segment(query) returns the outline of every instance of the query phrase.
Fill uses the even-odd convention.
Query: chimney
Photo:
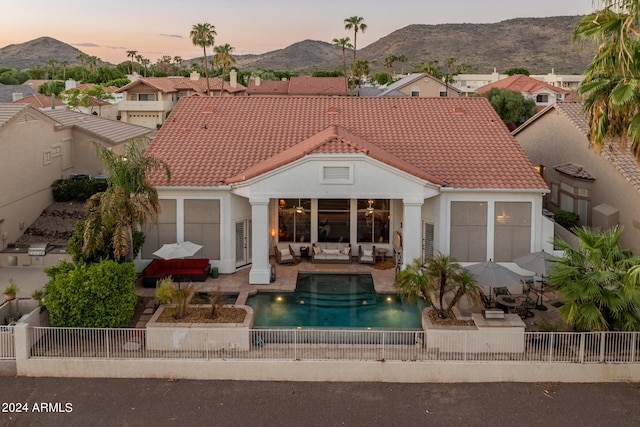
[[[261,80],[259,76],[255,78],[255,85],[256,87],[260,86]]]
[[[76,82],[74,79],[70,78],[65,82],[65,90],[72,89],[72,88],[76,88]]]
[[[16,93],[12,93],[12,98],[13,102],[23,99],[24,96],[23,93],[17,92]]]
[[[237,87],[237,71],[234,69],[233,68],[230,72],[230,86],[233,90],[234,89]]]
[[[200,76],[198,72],[194,71],[190,73],[190,80],[196,81],[199,80]]]

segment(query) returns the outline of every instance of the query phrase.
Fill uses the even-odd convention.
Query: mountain
[[[8,45],[0,49],[0,67],[6,67],[20,69],[33,68],[38,66],[47,67],[47,60],[54,59],[61,61],[66,61],[70,64],[80,64],[76,57],[83,52],[70,45],[49,37],[41,37],[24,43]]]
[[[582,74],[593,56],[594,48],[590,46],[581,51],[578,44],[572,45],[571,40],[573,29],[581,16],[561,16],[541,18],[517,18],[489,24],[462,24],[410,25],[400,29],[358,50],[358,58],[378,61],[374,71],[384,70],[384,59],[390,54],[407,56],[408,60],[405,64],[395,63],[394,71],[412,71],[415,65],[437,60],[443,69],[447,59],[453,57],[457,64],[463,63],[475,66],[480,73],[492,72],[494,67],[500,72],[516,67],[523,67],[536,74],[549,73],[552,68],[559,74]],[[303,40],[285,48],[257,55],[236,55],[236,66],[244,70],[266,69],[308,72],[315,70],[331,71],[342,68],[342,50],[328,42],[313,40]],[[71,46],[49,37],[44,37],[22,44],[10,45],[0,49],[0,67],[23,68],[45,66],[48,59],[66,60],[70,63],[78,63],[76,56],[82,52]],[[200,59],[193,58],[183,63],[187,65]],[[349,64],[353,53],[349,51],[346,58]]]

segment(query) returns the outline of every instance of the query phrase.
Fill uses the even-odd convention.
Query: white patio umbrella
[[[475,264],[465,267],[473,276],[475,280],[486,292],[491,293],[491,288],[502,287],[507,287],[511,293],[521,293],[522,289],[521,276],[505,267],[490,260],[482,263]]]
[[[536,303],[536,309],[545,311],[548,308],[542,304],[542,298],[544,291],[544,276],[549,274],[549,270],[553,266],[554,262],[550,260],[555,257],[543,250],[519,257],[513,260],[520,267],[541,276],[541,285],[539,290],[533,289],[539,293],[539,297]]]
[[[155,255],[159,257],[167,260],[172,259],[177,259],[189,257],[194,255],[204,246],[187,241],[175,243],[165,244],[159,249],[153,253]]]

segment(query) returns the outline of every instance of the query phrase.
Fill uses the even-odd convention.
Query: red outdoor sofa
[[[155,287],[158,280],[171,275],[173,281],[191,281],[204,282],[209,275],[211,267],[208,259],[194,258],[187,259],[175,259],[169,260],[159,259],[155,259],[143,270],[142,281],[144,287]]]

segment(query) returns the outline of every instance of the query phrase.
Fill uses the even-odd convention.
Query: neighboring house
[[[262,80],[258,77],[249,81],[246,92],[249,96],[347,96],[348,93],[344,77],[312,77],[305,76],[301,77],[293,77],[288,80],[271,81],[267,80]]]
[[[553,223],[542,216],[542,195],[548,191],[546,184],[485,98],[335,97],[182,97],[147,150],[167,162],[171,169],[171,184],[159,172],[148,177],[158,190],[163,209],[157,226],[148,227],[141,257],[148,260],[163,243],[188,240],[203,245],[200,256],[207,258],[224,274],[251,264],[250,284],[267,284],[270,279],[269,255],[275,245],[286,249],[290,244],[297,254],[302,246],[317,242],[350,243],[353,257],[358,255],[358,245],[387,250],[390,256],[396,246],[401,247],[404,264],[439,252],[452,254],[461,262],[499,261],[508,263],[517,257],[540,249],[552,250]]]
[[[30,87],[35,90],[34,91],[38,92],[39,87],[45,84],[55,81],[59,81],[61,80],[57,80],[37,79],[30,79],[26,81],[22,84],[22,85]]]
[[[18,85],[8,85],[0,84],[0,103],[8,103],[13,102],[26,97],[39,93],[30,86]]]
[[[398,96],[398,92],[406,96],[419,97],[459,97],[462,91],[450,84],[444,82],[426,73],[413,73],[389,85],[376,96]]]
[[[209,78],[209,84],[210,92],[207,94],[207,85],[206,78],[200,78],[200,74],[193,72],[190,77],[156,77],[135,79],[130,83],[116,90],[116,93],[121,93],[124,100],[118,104],[122,121],[147,127],[153,129],[157,129],[165,122],[167,113],[171,111],[180,97],[196,94],[220,96],[220,91],[225,96],[245,96],[246,87],[237,83],[237,73],[232,69],[229,82],[223,82],[221,78]]]
[[[618,224],[624,227],[621,245],[640,255],[640,168],[632,154],[605,145],[601,154],[590,147],[589,128],[582,111],[582,104],[574,102],[565,102],[549,106],[515,130],[513,134],[531,160],[542,172],[551,189],[550,193],[545,197],[545,208],[553,212],[560,209],[578,213],[583,225],[606,229]]]
[[[510,75],[498,73],[495,68],[492,74],[458,74],[453,76],[454,82],[453,84],[466,95],[474,93],[481,87],[491,83],[508,78]],[[562,89],[569,91],[576,91],[585,77],[582,75],[560,75],[555,73],[553,68],[551,73],[538,75],[530,75],[529,77]]]
[[[42,111],[28,104],[2,103],[0,109],[0,178],[2,191],[0,191],[0,219],[4,220],[0,226],[3,248],[6,243],[16,241],[30,224],[37,219],[41,212],[53,202],[51,187],[54,180],[76,174],[99,175],[104,172],[92,145],[86,141],[92,140],[117,150],[130,138],[148,136],[152,131],[146,128],[109,120],[64,109]]]
[[[493,88],[504,89],[520,92],[525,98],[534,100],[538,111],[553,103],[564,101],[569,92],[565,90],[540,81],[525,75],[519,74],[514,75],[498,81],[481,87],[476,90],[476,93],[481,94],[485,93]]]
[[[14,101],[14,103],[29,104],[33,106],[42,110],[49,110],[57,108],[67,109],[66,105],[59,99],[54,97],[49,96],[40,94],[36,94]]]

